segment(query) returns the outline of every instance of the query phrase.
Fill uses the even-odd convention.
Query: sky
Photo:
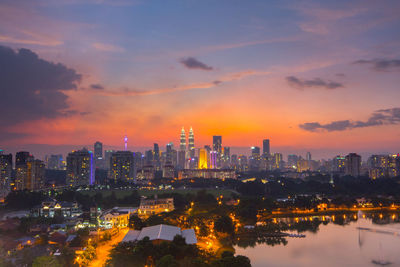
[[[151,147],[154,142],[162,147],[171,140],[177,147],[181,128],[194,128],[196,148],[212,143],[212,135],[223,135],[223,145],[249,150],[249,146],[262,146],[262,139],[270,138],[272,152],[305,154],[307,150],[320,159],[351,152],[366,153],[400,153],[400,48],[400,0],[375,1],[292,1],[188,0],[184,1],[106,0],[48,0],[24,1],[1,0],[0,5],[0,106],[1,116],[0,147],[6,151],[27,150],[42,156],[47,153],[65,152],[101,141],[108,147],[122,150],[124,134],[128,136],[130,149]]]

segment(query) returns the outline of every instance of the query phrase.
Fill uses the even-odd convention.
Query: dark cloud
[[[104,88],[102,85],[98,84],[91,84],[90,87],[91,89],[98,90],[103,90]]]
[[[56,64],[39,58],[37,54],[27,49],[20,49],[16,51],[8,47],[0,46],[0,90],[1,94],[0,101],[0,122],[2,129],[9,126],[25,121],[35,120],[43,118],[53,118],[67,115],[71,112],[67,103],[67,96],[62,92],[68,90],[75,90],[77,85],[81,78],[81,75],[77,74],[75,70],[68,68],[60,63]]]
[[[213,84],[218,85],[222,83],[223,82],[219,80],[215,80],[214,82],[213,80]]]
[[[400,59],[390,59],[392,60],[386,59],[374,59],[372,60],[360,60],[353,62],[353,64],[357,64],[370,65],[376,71],[387,71],[400,70]]]
[[[330,123],[326,124],[321,124],[318,122],[311,122],[300,124],[299,127],[304,130],[313,132],[320,131],[340,131],[352,129],[384,125],[392,125],[400,123],[400,108],[393,108],[387,109],[378,110],[371,114],[367,121],[352,121],[348,120],[334,121]]]
[[[208,70],[213,70],[213,67],[209,66],[193,57],[188,57],[180,60],[180,64],[181,63],[186,67],[190,69],[198,69],[205,70],[210,71]]]
[[[342,87],[344,87],[345,86],[341,83],[332,81],[325,81],[320,78],[316,78],[311,80],[302,80],[294,76],[290,76],[286,77],[286,79],[291,86],[302,90],[305,88],[316,87],[328,89],[334,89]]]
[[[345,77],[347,76],[343,73],[336,73],[335,76],[340,77]]]

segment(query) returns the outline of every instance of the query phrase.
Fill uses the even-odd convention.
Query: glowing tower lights
[[[127,151],[127,146],[128,138],[126,134],[124,137],[124,150]]]

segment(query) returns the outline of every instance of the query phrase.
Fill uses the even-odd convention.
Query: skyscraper
[[[45,165],[43,161],[36,159],[36,160],[32,157],[28,159],[27,164],[27,174],[25,178],[24,185],[24,189],[33,190],[37,190],[42,188],[44,184],[45,169]]]
[[[346,159],[345,163],[346,175],[350,175],[354,177],[356,177],[360,176],[361,170],[361,156],[355,153],[350,153],[344,158]]]
[[[221,155],[222,149],[222,136],[213,136],[213,151],[215,151],[220,155]]]
[[[159,145],[156,143],[154,143],[153,154],[153,158],[154,164],[153,164],[155,168],[157,171],[160,170],[161,166],[160,158],[160,154]]]
[[[192,158],[195,156],[194,143],[194,135],[192,127],[191,126],[189,133],[188,143],[188,147],[191,159]]]
[[[12,167],[13,166],[12,161],[12,155],[11,153],[9,154],[0,154],[0,190],[9,190],[10,188],[11,181]]]
[[[306,156],[306,160],[309,161],[313,160],[312,159],[311,153],[309,152],[307,152]]]
[[[186,136],[185,131],[183,126],[182,128],[180,138],[180,151],[185,151],[186,149]]]
[[[74,151],[68,154],[67,159],[67,186],[78,186],[89,185],[93,184],[94,180],[93,161],[93,154],[85,148],[81,149],[83,150]]]
[[[53,170],[61,170],[62,168],[62,166],[63,156],[60,154],[56,155],[45,156],[47,157],[47,168]]]
[[[21,190],[25,189],[25,185],[24,184],[27,179],[27,164],[28,160],[33,157],[28,153],[30,152],[22,151],[16,153],[15,168],[15,172],[16,170],[14,185],[16,190]]]
[[[198,169],[208,169],[208,157],[207,150],[203,148],[201,148],[200,147],[199,152]]]
[[[128,151],[120,151],[113,153],[110,159],[111,167],[109,173],[109,179],[114,181],[115,182],[120,181],[129,182],[133,182],[135,177],[134,164],[134,155],[132,152]]]
[[[97,159],[102,159],[103,157],[103,144],[100,142],[98,141],[94,143],[94,158]]]
[[[268,139],[264,139],[263,142],[263,155],[270,155],[270,140]]]
[[[105,166],[104,167],[108,170],[110,170],[110,161],[112,154],[116,151],[112,150],[105,150],[104,156],[105,160],[105,164],[104,164]]]

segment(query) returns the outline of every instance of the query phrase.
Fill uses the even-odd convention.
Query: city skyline
[[[3,73],[1,91],[6,93],[0,102],[3,112],[13,116],[2,116],[1,121],[3,130],[0,135],[0,147],[14,152],[16,146],[43,144],[53,146],[92,144],[97,139],[111,146],[120,146],[120,136],[128,135],[130,147],[150,146],[154,141],[163,144],[176,139],[176,129],[182,126],[195,128],[197,144],[209,144],[209,136],[222,134],[225,143],[233,147],[252,147],[268,136],[277,150],[310,151],[315,154],[322,150],[327,151],[327,156],[341,151],[345,152],[395,153],[400,150],[399,137],[400,108],[398,104],[399,62],[399,2],[389,1],[385,5],[372,1],[339,1],[324,3],[314,1],[294,2],[236,2],[234,6],[225,1],[210,4],[206,1],[179,3],[120,1],[54,1],[41,0],[35,4],[29,1],[5,1],[0,4],[0,62],[7,71]],[[20,102],[20,95],[24,96],[25,102]]]

